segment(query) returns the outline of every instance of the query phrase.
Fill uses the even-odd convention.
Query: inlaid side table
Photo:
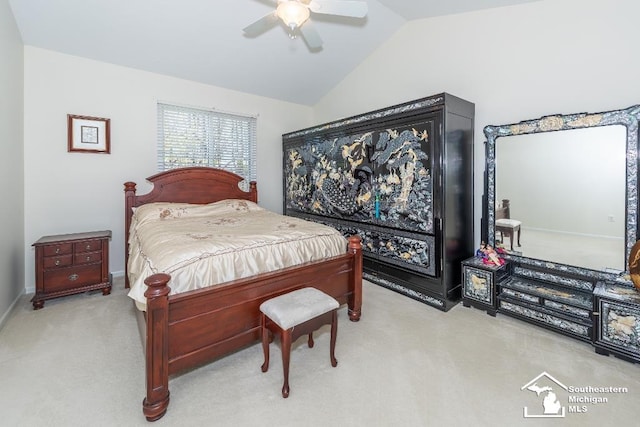
[[[496,298],[496,285],[509,276],[508,263],[501,265],[493,265],[485,264],[480,257],[472,257],[462,262],[462,302],[465,307],[473,306],[476,308],[484,310],[491,316],[495,316],[497,307]]]
[[[636,363],[640,362],[640,293],[632,286],[628,286],[612,283],[599,282],[594,291],[594,345],[597,353],[605,355],[612,354],[622,359]]]

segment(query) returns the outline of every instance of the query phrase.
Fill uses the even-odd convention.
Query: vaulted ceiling
[[[324,43],[321,50],[311,51],[300,37],[290,38],[285,25],[277,25],[256,37],[246,37],[242,29],[275,9],[276,0],[8,0],[25,44],[92,59],[195,81],[253,94],[305,105],[314,105],[371,53],[387,40],[407,21],[529,2],[536,0],[366,0],[369,15],[363,19],[312,14],[311,20]]]

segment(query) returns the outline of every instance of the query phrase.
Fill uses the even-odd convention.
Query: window
[[[203,166],[224,169],[244,177],[245,181],[241,185],[248,191],[249,181],[256,180],[256,144],[256,135],[257,119],[253,117],[159,103],[158,108],[158,171],[164,171],[182,167]]]

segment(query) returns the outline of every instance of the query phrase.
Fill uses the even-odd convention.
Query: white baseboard
[[[8,319],[10,315],[15,308],[18,302],[21,298],[27,292],[21,292],[15,299],[9,307],[7,311],[4,313],[0,319],[0,330],[1,330]]]
[[[124,277],[125,273],[124,271],[117,271],[115,272],[111,272],[113,278],[119,278],[117,279]]]

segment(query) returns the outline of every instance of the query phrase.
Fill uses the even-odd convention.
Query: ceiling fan
[[[254,37],[273,27],[279,20],[285,25],[291,38],[295,38],[300,33],[310,49],[317,50],[322,47],[323,42],[310,19],[311,13],[360,18],[364,18],[369,10],[366,1],[336,0],[272,0],[276,5],[276,10],[264,16],[243,29],[246,36]]]

